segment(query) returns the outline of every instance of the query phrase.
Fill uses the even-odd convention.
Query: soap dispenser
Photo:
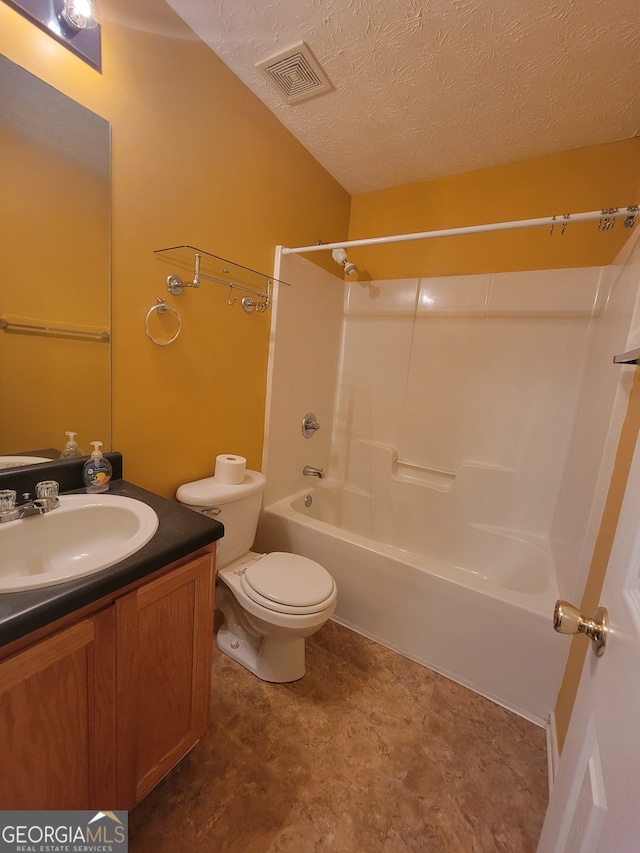
[[[76,432],[65,432],[65,434],[68,438],[65,448],[60,455],[60,460],[84,456],[83,451],[78,446],[75,440]]]
[[[112,476],[112,467],[110,462],[104,457],[99,448],[102,446],[102,442],[96,441],[91,442],[94,448],[89,460],[83,465],[83,481],[85,485],[87,493],[98,493],[107,491],[109,482]]]

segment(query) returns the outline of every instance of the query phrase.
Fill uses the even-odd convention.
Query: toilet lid
[[[241,578],[248,595],[251,591],[276,604],[298,607],[309,607],[324,603],[334,592],[334,582],[331,576],[320,564],[302,556],[281,552],[273,552],[249,565]]]

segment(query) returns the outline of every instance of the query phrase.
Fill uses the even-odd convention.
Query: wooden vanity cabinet
[[[0,662],[0,809],[132,809],[204,734],[208,721],[213,624],[214,550],[177,564],[112,600],[108,604]]]
[[[116,684],[115,659],[115,610],[109,608],[60,631],[0,663],[0,809],[80,809],[101,808],[96,804],[116,801],[115,766],[116,724],[113,700]]]
[[[160,578],[121,598],[116,603],[117,646],[118,794],[119,808],[132,809],[199,740],[206,730],[209,712],[211,656],[213,637],[213,588],[210,558],[200,558]]]

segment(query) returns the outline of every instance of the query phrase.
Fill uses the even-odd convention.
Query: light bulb
[[[64,6],[62,12],[62,17],[66,23],[74,29],[81,30],[94,29],[98,24],[95,5],[91,0],[64,0]]]

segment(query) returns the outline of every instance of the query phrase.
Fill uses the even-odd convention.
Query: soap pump
[[[60,455],[60,460],[65,459],[84,456],[84,453],[78,446],[75,440],[76,432],[65,432],[65,434],[68,438],[65,448]]]
[[[104,457],[99,448],[103,445],[101,441],[91,441],[94,448],[89,460],[83,465],[83,481],[85,485],[87,493],[98,493],[107,491],[109,482],[112,476],[112,467],[110,462]]]

